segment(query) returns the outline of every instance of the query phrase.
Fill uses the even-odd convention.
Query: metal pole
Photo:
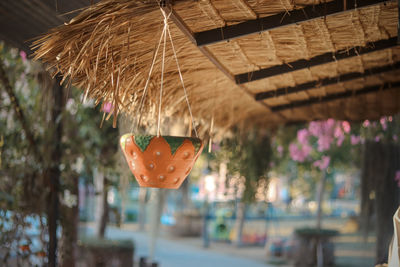
[[[207,191],[204,207],[204,212],[203,229],[203,248],[208,248],[209,246],[209,241],[208,226],[209,208],[209,202],[208,197],[209,193]]]
[[[154,258],[156,246],[157,237],[159,233],[160,224],[160,220],[163,207],[163,203],[165,199],[166,193],[166,191],[158,188],[152,188],[151,197],[150,204],[151,202],[151,207],[150,230],[150,241],[149,258],[148,258],[150,263],[154,262]]]

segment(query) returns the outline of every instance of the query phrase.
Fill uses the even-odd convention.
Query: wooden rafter
[[[353,0],[335,0],[330,2],[307,6],[301,9],[293,10],[288,13],[286,11],[278,14],[266,17],[255,19],[232,25],[217,28],[201,32],[198,32],[194,34],[197,46],[203,46],[245,36],[247,35],[261,32],[307,21],[314,19],[337,14],[344,12],[350,11],[355,9],[379,4],[384,2],[388,2],[388,0],[365,0],[361,1]]]
[[[170,18],[174,23],[189,40],[194,44],[196,44],[193,33],[190,29],[174,10],[169,5],[165,5],[167,6],[162,7],[166,12],[171,14]],[[224,75],[232,81],[235,82],[235,76],[211,53],[207,47],[198,47],[201,53],[211,61]],[[240,89],[253,98],[253,94],[244,86],[240,84],[237,84]],[[266,103],[259,102],[268,109],[270,108]]]
[[[400,62],[395,62],[397,63],[378,67],[376,67],[364,70],[363,74],[362,72],[352,72],[343,74],[335,77],[331,77],[319,80],[299,84],[295,86],[289,87],[284,87],[273,90],[257,93],[254,98],[258,101],[276,97],[289,94],[297,93],[324,86],[331,85],[353,80],[360,78],[364,78],[369,76],[376,75],[390,71],[400,69]]]
[[[313,57],[308,60],[306,59],[302,59],[291,62],[284,64],[274,66],[250,72],[243,73],[235,75],[235,80],[237,84],[243,84],[249,82],[287,73],[320,65],[337,61],[338,60],[349,58],[385,49],[391,48],[397,46],[397,36],[389,39],[376,41],[376,42],[367,43],[367,45],[363,47],[356,47],[349,49],[340,50],[334,53],[329,52]]]
[[[387,90],[392,89],[399,89],[400,85],[400,82],[395,82],[393,83],[386,83],[379,85],[369,86],[359,90],[349,91],[342,92],[329,94],[322,97],[312,97],[306,100],[295,101],[290,103],[276,106],[272,106],[271,109],[274,112],[282,111],[284,110],[303,107],[319,103],[328,102],[335,100],[346,98],[350,98],[350,97],[362,95],[374,92]]]

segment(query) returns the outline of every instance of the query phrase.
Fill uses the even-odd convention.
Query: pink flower
[[[374,138],[375,142],[379,142],[381,140],[380,136],[377,136]]]
[[[112,111],[113,107],[113,106],[111,102],[105,102],[102,108],[102,111],[108,113],[110,113]]]
[[[351,135],[350,140],[352,145],[356,145],[360,143],[361,141],[361,137],[359,136]]]
[[[294,161],[303,162],[305,161],[308,155],[301,149],[300,149],[298,145],[294,143],[291,143],[289,146],[289,150],[290,156]]]
[[[19,54],[20,54],[20,58],[21,57],[23,62],[25,62],[27,58],[26,52],[22,50],[21,50]]]
[[[369,120],[365,120],[363,123],[363,127],[365,127],[365,128],[369,126],[370,124]]]
[[[305,145],[303,144],[308,144],[308,141],[309,133],[307,129],[302,129],[297,132],[297,138],[300,144]]]
[[[328,168],[328,167],[330,163],[330,157],[328,156],[323,156],[322,158],[322,162],[320,167],[322,168],[320,169],[324,169]]]
[[[400,186],[400,170],[397,170],[395,174],[395,181],[397,181],[399,188]]]
[[[328,167],[330,163],[330,157],[328,156],[322,156],[321,160],[318,160],[313,163],[313,166],[317,167],[322,171],[328,168]]]
[[[321,128],[318,122],[314,121],[313,121],[311,122],[310,123],[308,129],[311,135],[316,136],[316,137],[322,134],[321,132]]]
[[[305,144],[303,145],[302,146],[302,151],[304,156],[307,157],[309,156],[312,150],[312,148],[309,144]]]
[[[393,135],[393,139],[396,143],[398,140],[398,136],[397,135]]]
[[[325,151],[329,149],[332,142],[333,142],[333,138],[330,136],[328,136],[324,135],[319,138],[317,142],[318,144],[318,151],[321,152]]]
[[[341,127],[337,126],[334,131],[334,136],[335,138],[339,138],[343,137],[344,139],[344,134]]]
[[[381,125],[383,130],[385,131],[387,128],[387,124],[386,117],[382,117],[380,120]]]
[[[275,167],[275,164],[272,160],[269,164],[270,169],[271,168]]]
[[[290,157],[293,159],[291,160],[302,162],[305,160],[302,157],[300,150],[297,145],[298,144],[292,143],[289,145],[289,149]]]
[[[283,149],[284,150],[283,146],[279,145],[277,148],[277,150],[279,157],[281,157],[283,153]]]
[[[339,148],[342,144],[345,138],[345,137],[346,136],[342,135],[337,138],[337,142],[336,143]]]
[[[347,121],[343,121],[342,123],[342,127],[345,133],[349,133],[351,129],[350,123]]]
[[[292,159],[292,160],[300,162],[304,162],[310,154],[312,150],[312,148],[309,144],[299,145],[295,143],[291,143],[289,146],[289,150],[290,156]]]
[[[219,144],[217,143],[212,143],[212,151],[219,151],[221,148]]]
[[[327,130],[332,129],[335,125],[335,120],[331,118],[327,120],[325,124],[325,126]]]

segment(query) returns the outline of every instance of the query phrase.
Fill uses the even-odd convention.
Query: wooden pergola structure
[[[162,8],[169,15],[170,27],[177,49],[194,116],[205,121],[203,134],[209,127],[206,122],[212,118],[217,126],[228,127],[241,122],[269,127],[283,124],[331,118],[354,121],[379,118],[384,115],[392,115],[400,112],[400,50],[398,38],[398,1],[374,0],[229,0],[178,0],[165,3]],[[52,0],[15,0],[0,2],[0,39],[26,51],[31,54],[32,38],[49,33],[36,42],[36,56],[52,67],[52,72],[71,78],[73,84],[98,103],[112,102],[115,116],[120,113],[137,114],[136,103],[141,96],[163,22],[158,1],[109,0],[98,1],[82,0],[56,1]],[[177,88],[178,71],[168,70],[165,85],[165,107],[171,114],[180,115],[186,111],[181,88]],[[149,86],[148,107],[157,102],[158,77]],[[82,7],[81,12],[68,13]],[[118,76],[118,86],[112,81]],[[155,73],[160,72],[160,68],[156,66]],[[167,58],[173,54],[167,51]],[[167,61],[167,67],[173,65]]]

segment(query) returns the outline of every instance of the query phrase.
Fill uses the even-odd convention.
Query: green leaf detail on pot
[[[169,145],[171,150],[171,154],[174,155],[178,148],[183,144],[184,138],[180,138],[168,136],[163,136],[163,137]]]
[[[147,135],[139,135],[134,137],[136,145],[140,148],[142,152],[144,152],[149,144],[150,144],[151,139],[155,136]]]
[[[197,138],[187,137],[165,136],[160,136],[169,144],[171,151],[171,153],[173,156],[178,149],[183,143],[185,139],[187,139],[191,142],[194,147],[195,151],[195,154],[197,154],[201,147],[201,140]],[[134,137],[136,145],[139,147],[142,152],[144,152],[151,141],[155,136],[149,135],[139,135]],[[125,147],[126,138],[123,138],[121,142],[122,147]],[[131,134],[127,134],[123,136],[131,136]]]
[[[201,140],[196,138],[197,139],[191,138],[190,139],[195,149],[195,154],[197,154],[200,149],[202,144]]]
[[[201,147],[201,140],[197,138],[185,137],[177,137],[167,136],[163,136],[163,137],[167,142],[169,145],[171,149],[171,154],[174,155],[177,150],[183,143],[185,139],[189,140],[191,142],[195,149],[195,154],[197,154],[197,153]]]

